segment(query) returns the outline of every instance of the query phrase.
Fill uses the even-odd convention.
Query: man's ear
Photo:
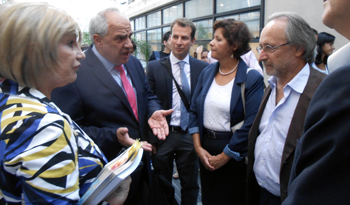
[[[296,49],[296,51],[295,56],[299,58],[302,57],[303,53],[304,55],[304,49],[303,49],[299,48],[301,49]]]
[[[103,47],[103,38],[98,34],[94,34],[93,37],[94,40],[94,44],[98,47]]]

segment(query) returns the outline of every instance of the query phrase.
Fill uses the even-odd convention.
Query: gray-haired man
[[[262,61],[267,74],[272,76],[269,80],[269,85],[265,91],[262,103],[251,129],[248,140],[248,169],[247,200],[248,204],[262,204],[271,205],[280,204],[287,196],[288,183],[293,159],[296,141],[301,137],[303,128],[304,120],[310,101],[318,85],[323,79],[325,75],[311,68],[310,64],[314,59],[313,51],[316,43],[314,34],[310,27],[301,17],[294,13],[286,12],[272,14],[261,34],[258,50],[260,54],[259,61]]]

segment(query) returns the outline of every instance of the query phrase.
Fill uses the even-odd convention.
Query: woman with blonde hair
[[[255,70],[250,70],[240,56],[250,50],[249,44],[251,35],[246,24],[240,21],[236,21],[232,19],[217,20],[214,25],[214,38],[210,43],[212,55],[218,62],[211,64],[204,69],[199,77],[196,89],[193,96],[190,111],[189,133],[192,134],[195,149],[200,160],[200,171],[202,194],[202,201],[204,205],[218,204],[222,205],[229,204],[245,204],[245,200],[246,166],[244,157],[247,155],[248,139],[249,130],[257,113],[263,94],[264,85],[262,75]]]
[[[0,119],[1,123],[0,140],[0,192],[7,203],[21,204],[73,204],[77,203],[106,163],[106,159],[100,150],[89,137],[77,125],[50,100],[52,90],[75,81],[77,72],[80,65],[79,60],[86,58],[79,46],[81,39],[81,32],[77,22],[65,12],[45,3],[15,3],[1,5],[0,10],[0,77],[4,80],[0,86]],[[127,197],[114,196],[108,201],[112,204],[122,204]],[[130,182],[130,177],[125,183],[127,196]]]

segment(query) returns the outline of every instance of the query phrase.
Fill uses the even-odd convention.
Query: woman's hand
[[[199,133],[196,133],[192,135],[193,139],[193,143],[195,148],[195,150],[198,156],[205,167],[207,169],[211,171],[213,171],[216,169],[211,165],[210,165],[209,161],[209,157],[211,157],[211,155],[201,146],[200,137]]]
[[[208,169],[209,171],[213,171],[215,170],[214,166],[212,166],[209,162],[209,158],[213,156],[209,154],[204,148],[200,147],[201,148],[196,149],[197,154],[201,161],[207,170]]]
[[[223,152],[222,153],[216,156],[210,156],[209,158],[209,162],[212,167],[214,167],[214,169],[218,169],[220,168],[228,162],[231,158],[228,156]]]

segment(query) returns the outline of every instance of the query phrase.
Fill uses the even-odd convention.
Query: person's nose
[[[78,57],[76,57],[78,61],[79,61],[85,58],[86,57],[84,53],[81,49],[82,48],[78,47],[77,55],[76,56]]]
[[[132,43],[131,38],[127,38],[127,39],[124,45],[125,48],[132,49],[133,47]]]
[[[209,44],[212,48],[214,44],[214,40],[215,40],[214,38]]]
[[[266,60],[268,58],[267,53],[263,50],[261,50],[259,54],[259,62],[262,61]]]

